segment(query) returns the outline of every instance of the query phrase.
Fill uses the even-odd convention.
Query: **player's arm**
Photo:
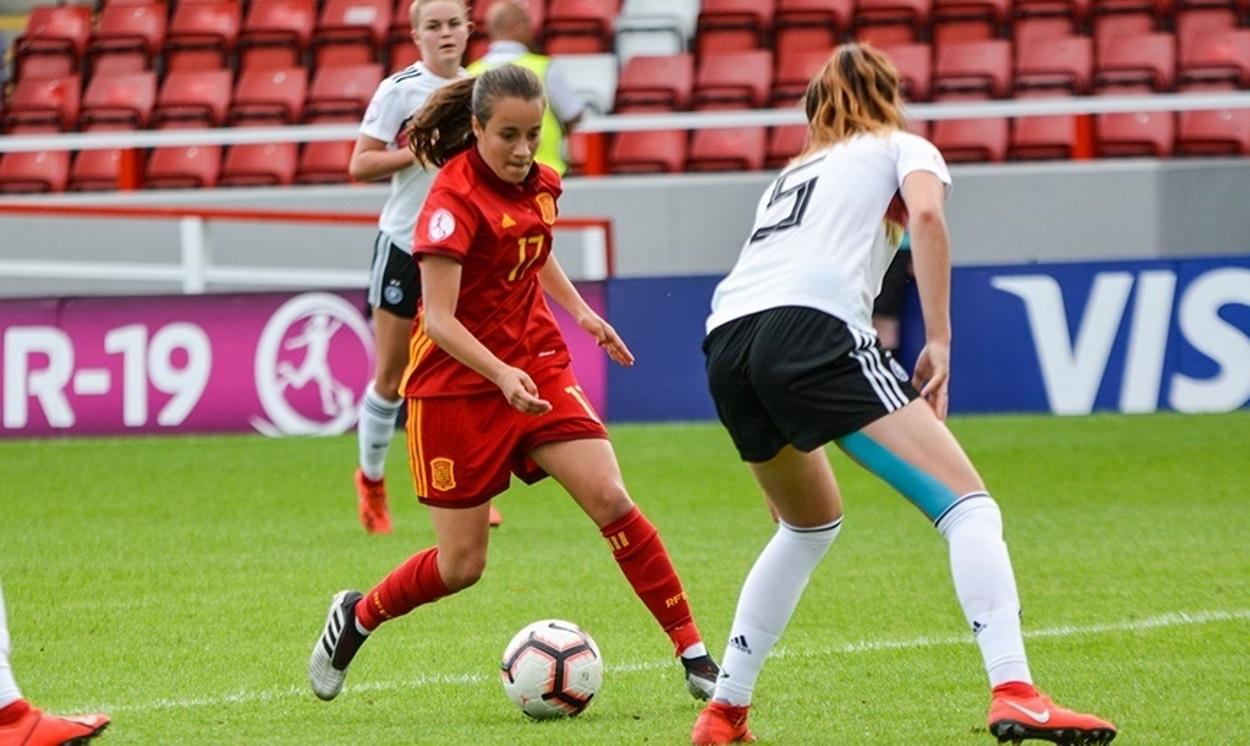
[[[462,268],[460,262],[450,257],[428,254],[420,256],[424,331],[439,348],[499,387],[511,405],[520,411],[533,414],[543,414],[551,409],[550,403],[537,397],[537,387],[527,373],[504,363],[480,342],[455,316],[460,289]]]
[[[950,241],[944,214],[945,186],[935,173],[919,170],[906,175],[901,190],[909,217],[913,263],[925,327],[926,343],[915,368],[914,383],[925,400],[929,402],[938,416],[943,419],[947,414],[951,333],[950,314]]]
[[[354,181],[377,181],[415,164],[415,155],[406,147],[388,151],[388,144],[371,136],[360,134],[356,142],[349,165],[349,174]]]
[[[555,256],[551,253],[539,274],[540,281],[545,291],[576,320],[580,327],[592,335],[614,361],[625,366],[631,366],[636,359],[612,326],[590,307],[564,272]]]

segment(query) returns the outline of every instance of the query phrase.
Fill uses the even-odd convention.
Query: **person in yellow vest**
[[[568,168],[564,153],[565,133],[580,122],[586,103],[579,98],[559,69],[551,67],[551,58],[531,51],[530,46],[533,41],[533,22],[526,0],[497,0],[487,11],[485,27],[491,42],[486,54],[466,68],[470,75],[476,76],[489,69],[505,64],[516,64],[533,72],[543,81],[548,103],[542,124],[540,146],[535,156],[535,160],[554,169],[563,176]]]

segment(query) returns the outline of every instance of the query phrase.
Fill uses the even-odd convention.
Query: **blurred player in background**
[[[1001,513],[972,464],[945,425],[950,357],[949,242],[943,209],[950,178],[944,159],[931,143],[905,131],[897,73],[884,56],[870,47],[851,44],[839,47],[809,85],[804,101],[811,144],[780,174],[758,205],[754,227],[733,270],[715,289],[704,345],[710,388],[720,418],[780,517],[780,525],[744,581],[714,697],[694,724],[694,744],[722,744],[751,740],[746,720],[758,674],[791,617],[812,572],[841,531],[843,503],[823,445],[831,441],[914,503],[947,539],[956,595],[979,646],[992,690],[988,722],[990,733],[1003,740],[1039,739],[1064,743],[1107,743],[1117,734],[1111,722],[1058,707],[1034,687],[1022,639],[1017,588],[1002,531]],[[912,383],[871,331],[871,303],[901,237],[903,222],[909,222],[926,336]]]
[[[63,744],[83,743],[100,734],[110,722],[109,716],[101,714],[70,717],[63,717],[47,714],[32,706],[22,697],[13,675],[10,663],[10,643],[3,591],[0,586],[0,746],[59,746]]]
[[[373,317],[377,365],[375,376],[362,401],[358,426],[359,465],[354,477],[358,499],[358,514],[367,533],[389,533],[392,527],[384,481],[385,464],[402,398],[398,389],[408,358],[408,341],[420,294],[419,270],[411,255],[414,227],[422,196],[419,183],[425,174],[404,139],[411,116],[420,110],[433,92],[466,74],[460,63],[472,28],[464,0],[414,0],[409,9],[413,38],[421,51],[421,60],[384,80],[375,92],[360,127],[360,132],[349,166],[350,175],[356,181],[375,181],[390,176],[392,190],[379,219],[379,232],[375,240],[368,295]],[[500,521],[496,513],[491,520],[495,525]]]
[[[335,596],[310,660],[310,681],[317,696],[328,701],[338,695],[350,663],[363,641],[382,623],[475,584],[484,570],[487,557],[489,500],[506,490],[513,474],[531,483],[551,474],[599,528],[628,582],[671,640],[683,666],[687,690],[700,700],[709,697],[718,671],[703,644],[683,587],[657,531],[628,496],[608,434],[572,373],[570,354],[543,294],[550,294],[618,364],[631,365],[634,357],[612,327],[587,305],[550,251],[561,186],[558,174],[533,160],[539,145],[544,102],[541,80],[523,67],[506,65],[444,87],[433,96],[413,126],[412,146],[419,162],[441,168],[418,218],[414,251],[422,263],[423,307],[412,341],[413,356],[405,380],[409,453],[418,498],[428,507],[438,544],[415,554],[366,594],[345,590]]]
[[[582,118],[586,105],[574,91],[558,67],[552,68],[550,57],[533,52],[530,48],[534,40],[533,20],[525,0],[496,0],[487,10],[486,25],[491,43],[485,55],[468,66],[470,75],[479,75],[486,70],[505,64],[514,64],[530,69],[543,83],[548,105],[544,114],[541,142],[534,160],[550,167],[563,177],[567,169],[565,154],[565,136]]]

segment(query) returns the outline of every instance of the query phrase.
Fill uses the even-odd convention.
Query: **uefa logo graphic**
[[[268,419],[253,417],[250,422],[259,432],[271,436],[294,435],[336,435],[348,431],[356,422],[360,396],[368,382],[374,355],[371,332],[361,313],[342,297],[328,293],[313,292],[295,296],[275,311],[263,329],[255,352],[254,375],[259,399]]]

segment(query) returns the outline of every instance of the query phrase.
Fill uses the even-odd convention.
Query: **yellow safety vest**
[[[535,160],[554,169],[558,174],[563,175],[568,168],[562,154],[563,128],[549,101],[543,116],[541,131],[541,140]],[[515,64],[530,70],[543,82],[545,91],[546,73],[551,61],[549,57],[527,52],[521,56],[500,64]],[[477,76],[489,69],[482,58],[466,67],[470,75]]]

